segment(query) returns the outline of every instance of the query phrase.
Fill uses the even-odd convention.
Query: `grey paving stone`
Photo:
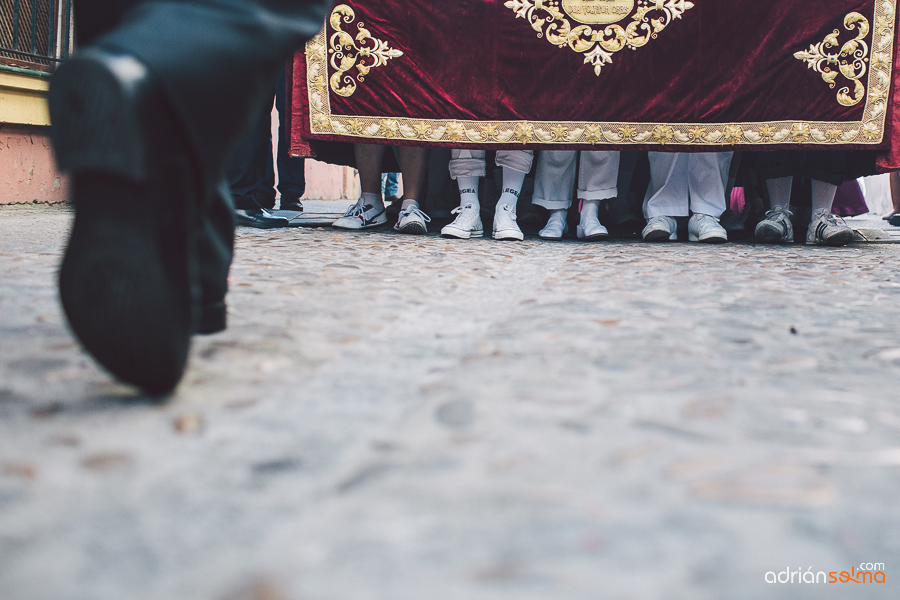
[[[900,563],[900,301],[899,246],[864,243],[840,249],[682,244],[456,241],[378,232],[347,233],[326,229],[239,230],[227,332],[195,341],[186,380],[169,402],[155,403],[112,381],[77,347],[60,312],[53,282],[71,214],[61,208],[0,208],[0,599],[229,599],[330,600],[629,599],[698,600],[897,598]],[[767,571],[841,571],[863,562],[886,563],[886,584],[766,584]]]

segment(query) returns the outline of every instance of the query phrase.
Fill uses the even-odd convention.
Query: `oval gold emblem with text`
[[[562,4],[565,12],[576,21],[586,24],[608,24],[615,23],[624,19],[631,13],[634,7],[634,0],[563,0]]]

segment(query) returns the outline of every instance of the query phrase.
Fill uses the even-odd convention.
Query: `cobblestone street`
[[[900,598],[900,245],[871,243],[833,249],[798,246],[546,242],[531,238],[521,243],[401,236],[386,229],[358,234],[322,229],[239,230],[226,333],[195,339],[188,373],[173,398],[157,403],[111,381],[70,335],[56,298],[55,275],[72,213],[60,207],[0,207],[0,598],[7,600],[863,600]],[[839,572],[883,562],[886,584],[766,584],[766,572]]]

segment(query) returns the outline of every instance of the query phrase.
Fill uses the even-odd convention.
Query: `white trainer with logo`
[[[524,240],[524,236],[516,222],[517,216],[512,207],[508,204],[499,204],[495,211],[493,226],[493,239],[499,240],[520,241]]]
[[[830,213],[828,210],[821,209],[814,212],[807,233],[807,244],[811,244],[833,246],[843,246],[853,242],[854,236],[853,231],[841,218]]]
[[[720,224],[718,219],[712,216],[698,213],[693,215],[689,220],[688,225],[688,233],[689,241],[693,242],[712,243],[724,243],[728,241],[727,232]]]
[[[372,205],[365,205],[365,199],[361,198],[345,212],[344,216],[336,220],[332,225],[335,228],[351,230],[357,230],[375,227],[385,224],[387,220],[384,206],[376,207]]]
[[[794,234],[791,219],[792,213],[788,208],[778,207],[767,212],[764,219],[758,223],[753,234],[756,242],[768,244],[793,243],[794,239]]]
[[[451,214],[457,215],[453,222],[442,228],[441,233],[442,237],[448,237],[462,239],[469,239],[473,237],[483,237],[483,226],[481,221],[479,208],[474,204],[469,203],[453,210]]]
[[[398,221],[394,226],[394,230],[405,234],[422,235],[428,232],[426,223],[431,221],[430,217],[427,215],[416,206],[412,206],[401,210],[398,216]]]
[[[654,242],[677,241],[677,222],[673,217],[665,216],[656,216],[650,218],[642,232],[642,237],[645,242]]]

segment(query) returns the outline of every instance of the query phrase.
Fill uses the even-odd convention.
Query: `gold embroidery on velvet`
[[[575,21],[585,24],[609,24],[618,22],[626,18],[632,11],[634,7],[634,0],[562,0],[563,10]],[[550,0],[549,4],[559,6],[558,0]],[[538,6],[542,3],[538,0],[534,3]]]
[[[873,0],[875,12],[864,112],[861,121],[825,122],[805,122],[783,121],[711,124],[693,123],[648,123],[529,121],[467,121],[456,119],[425,119],[391,116],[332,115],[329,90],[328,38],[325,30],[308,42],[306,48],[308,101],[310,112],[310,130],[313,135],[341,136],[362,139],[464,144],[468,146],[508,144],[557,145],[587,145],[646,146],[656,144],[716,147],[809,144],[819,146],[874,144],[882,142],[893,67],[896,0]],[[657,7],[665,0],[656,0]]]
[[[865,96],[865,86],[861,80],[867,71],[869,47],[865,40],[870,30],[869,21],[862,15],[856,12],[851,12],[844,18],[844,28],[850,31],[856,29],[857,34],[855,38],[841,45],[839,41],[840,30],[836,29],[817,44],[811,44],[809,50],[795,53],[793,57],[806,62],[808,67],[820,73],[822,78],[832,89],[836,87],[836,78],[841,75],[855,86],[851,97],[849,87],[843,87],[837,91],[837,100],[843,106],[850,107],[859,104]],[[886,58],[880,55],[873,58],[872,69],[885,69]]]
[[[357,24],[358,33],[355,38],[342,29],[342,23],[350,24],[357,18],[352,8],[346,5],[339,5],[333,11],[330,18],[330,23],[335,32],[330,37],[329,44],[330,64],[335,71],[330,80],[330,87],[337,94],[343,97],[351,97],[357,88],[357,80],[361,83],[371,70],[384,65],[391,59],[403,56],[401,51],[391,48],[386,41],[373,38],[362,22]],[[355,66],[358,72],[357,79],[346,73]]]
[[[624,20],[631,12],[635,0],[562,0],[562,10],[559,0],[509,0],[503,5],[516,13],[516,18],[520,17],[529,22],[540,38],[544,37],[554,45],[569,48],[585,55],[584,63],[593,65],[595,74],[599,76],[604,65],[612,63],[613,54],[625,48],[635,49],[645,45],[676,19],[680,19],[685,12],[695,6],[689,0],[638,0],[637,10],[633,13],[631,22],[624,27],[613,23]],[[593,28],[590,24],[609,24],[605,27]],[[575,26],[567,17],[584,24]],[[628,11],[621,14],[627,5]]]

